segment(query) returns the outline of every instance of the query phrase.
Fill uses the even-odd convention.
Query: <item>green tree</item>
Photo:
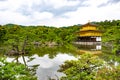
[[[103,32],[102,41],[106,43],[107,42],[109,42],[110,46],[111,44],[112,46],[113,50],[112,48],[112,53],[116,53],[116,51],[120,51],[120,35],[119,37],[120,33],[119,34],[120,30],[120,20],[115,20],[109,21],[111,20],[107,20],[100,22],[96,22],[96,25],[97,23],[100,27],[100,28]]]
[[[66,76],[61,78],[61,80],[66,80],[64,79],[69,80],[92,80],[96,78],[94,77],[96,74],[97,68],[98,68],[103,65],[103,60],[99,59],[97,56],[93,56],[89,54],[83,54],[85,55],[81,55],[79,59],[77,60],[66,61],[63,65],[60,66],[60,70],[58,70],[66,74]]]
[[[3,42],[6,34],[6,29],[0,25],[0,43]]]
[[[119,73],[120,75],[120,66],[109,65],[109,64],[102,59],[101,59],[97,56],[89,54],[83,54],[83,56],[82,54],[78,60],[76,60],[66,61],[65,63],[61,65],[59,70],[57,71],[63,72],[63,73],[67,75],[62,77],[61,76],[61,80],[119,80],[120,78]]]
[[[120,72],[120,66],[115,66],[117,67],[111,66],[108,66],[104,67],[99,70],[98,71],[96,76],[96,80],[120,80],[120,74],[119,76]],[[109,67],[109,68],[108,69],[108,67]]]
[[[28,70],[25,66],[25,65],[12,62],[11,63],[6,61],[5,58],[0,58],[0,80],[36,80],[37,78],[29,71],[31,70]]]

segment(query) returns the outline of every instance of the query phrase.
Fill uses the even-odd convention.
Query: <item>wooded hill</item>
[[[0,44],[10,45],[15,44],[20,44],[21,46],[21,42],[25,42],[23,41],[27,38],[26,37],[28,38],[27,41],[29,44],[40,44],[49,45],[47,44],[53,45],[51,44],[57,45],[61,45],[65,44],[70,43],[76,40],[77,37],[76,32],[78,32],[80,30],[80,26],[82,25],[78,24],[80,25],[75,25],[66,27],[62,27],[58,28],[51,26],[25,26],[13,24],[8,24],[4,25],[0,25]],[[98,28],[102,31],[103,31],[102,41],[104,42],[108,42],[112,44],[114,49],[113,48],[113,52],[119,51],[120,49],[120,20],[104,20],[106,21],[96,22],[91,22],[98,25],[99,26]]]

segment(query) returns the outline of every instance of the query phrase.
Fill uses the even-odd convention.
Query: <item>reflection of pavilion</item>
[[[101,44],[101,35],[102,35],[101,31],[98,30],[96,25],[92,24],[89,22],[86,24],[81,26],[81,28],[79,32],[78,33],[78,38],[76,42],[76,44],[88,45]]]
[[[101,49],[101,45],[81,45],[77,44],[76,47],[78,48],[77,52],[80,54],[88,53],[95,54],[101,54],[102,53]]]
[[[83,50],[96,51],[101,50],[102,46],[101,48],[101,45],[82,45],[76,44],[78,45],[75,45],[78,49]]]

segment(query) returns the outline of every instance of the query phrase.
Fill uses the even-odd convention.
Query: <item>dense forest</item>
[[[33,46],[41,47],[45,47],[60,46],[71,44],[75,41],[77,40],[77,33],[80,29],[80,26],[82,25],[76,25],[65,27],[61,27],[59,28],[51,26],[25,26],[13,24],[8,24],[4,25],[0,25],[0,54],[7,54],[11,49],[12,51],[14,50],[16,54],[29,53],[33,48]],[[111,66],[103,61],[103,60],[93,56],[89,54],[84,54],[86,55],[82,55],[77,61],[66,61],[61,67],[59,71],[64,73],[66,76],[61,78],[61,80],[71,80],[72,77],[72,80],[102,80],[103,78],[106,80],[119,80],[120,78],[119,73],[120,75],[120,67],[110,67],[108,70],[107,66]],[[111,52],[108,54],[114,54],[112,55],[120,54],[120,20],[104,20],[106,21],[96,22],[91,22],[94,24],[98,25],[99,30],[103,31],[102,32],[102,45],[109,49]],[[9,77],[9,80],[13,80],[15,79],[15,75],[19,74],[22,75],[28,75],[23,77],[18,77],[21,78],[16,80],[22,80],[20,79],[27,80],[36,80],[36,77],[28,77],[27,79],[27,76],[31,76],[32,75],[28,73],[30,72],[26,72],[25,67],[21,64],[18,65],[13,68],[16,70],[16,72],[12,72],[10,69],[13,67],[11,66],[17,65],[14,63],[10,63],[6,62],[5,58],[0,58],[0,64],[4,65],[6,65],[7,66],[2,66],[0,65],[0,75],[4,75],[2,76],[0,76],[0,79],[5,80],[7,80]],[[21,73],[21,68],[24,71],[22,72]],[[11,72],[11,74],[8,74],[8,72]],[[36,50],[35,48],[34,52]],[[98,72],[97,70],[98,67]],[[101,67],[102,65],[102,69]]]
[[[106,20],[105,21],[99,22],[95,22],[99,27],[99,29],[103,32],[102,39],[103,44],[104,43],[109,43],[105,46],[111,46],[112,48],[112,53],[120,53],[120,20],[111,20],[113,21],[108,20],[110,21]]]
[[[32,44],[30,45],[35,44],[40,44],[44,46],[45,45],[61,45],[65,44],[70,43],[76,40],[77,37],[76,32],[78,32],[80,28],[80,25],[77,25],[65,27],[58,28],[50,26],[24,26],[12,24],[9,24],[5,25],[0,25],[0,43],[2,44],[4,43],[6,45],[11,45],[11,46],[15,45],[22,46],[22,44],[27,38],[27,43]],[[97,25],[98,25],[98,28],[103,32],[102,41],[105,42],[110,43],[113,48],[113,53],[115,53],[115,52],[120,50],[120,39],[119,35],[120,29],[120,20],[104,20],[106,21],[96,22],[92,22]]]
[[[75,26],[65,27],[59,28],[44,26],[23,26],[11,24],[7,24],[7,25],[0,26],[0,43],[4,45],[8,45],[8,46],[10,49],[12,45],[14,47],[16,46],[20,48],[21,49],[23,48],[23,44],[25,43],[27,44],[25,48],[27,49],[31,47],[28,46],[34,45],[47,46],[57,45],[61,45],[65,44],[70,43],[73,41],[75,41],[76,37],[76,31],[79,31],[79,26]]]

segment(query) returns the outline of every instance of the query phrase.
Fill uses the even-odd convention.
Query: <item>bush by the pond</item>
[[[78,60],[76,60],[66,61],[65,63],[61,65],[59,71],[64,73],[65,74],[67,75],[65,76],[64,76],[60,79],[63,80],[120,80],[120,66],[116,66],[114,67],[113,65],[109,65],[108,63],[101,59],[97,56],[89,54],[83,54],[83,56],[82,54]]]
[[[4,59],[6,58],[0,58],[0,80],[37,80],[36,76],[32,75],[28,69],[27,69],[25,65],[18,63],[20,64],[13,62],[8,62]]]

